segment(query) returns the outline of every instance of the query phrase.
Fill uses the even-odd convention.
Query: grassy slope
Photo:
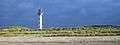
[[[42,37],[40,36],[45,37],[51,37],[55,36],[53,37],[58,36],[119,36],[120,34],[120,26],[112,25],[91,25],[89,26],[78,27],[66,28],[50,28],[41,30],[35,29],[29,29],[18,26],[10,26],[3,28],[0,29],[0,36],[23,36],[28,35]]]

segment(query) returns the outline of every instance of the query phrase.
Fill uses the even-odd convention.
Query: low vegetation
[[[77,27],[73,27],[67,28],[69,27],[57,28],[48,28],[40,30],[41,29],[29,29],[24,27],[16,26],[11,26],[5,27],[0,29],[0,36],[29,36],[44,37],[51,37],[66,36],[70,37],[73,36],[119,36],[120,34],[120,26],[114,25],[91,25],[87,26]]]

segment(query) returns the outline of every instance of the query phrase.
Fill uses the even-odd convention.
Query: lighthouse
[[[42,24],[43,16],[42,18],[43,14],[43,11],[40,7],[38,10],[38,13],[37,13],[39,17],[39,29],[42,29]]]

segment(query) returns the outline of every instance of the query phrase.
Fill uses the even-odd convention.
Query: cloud
[[[23,2],[24,3],[19,3],[18,6],[18,8],[23,9],[30,9],[34,7],[33,3]]]
[[[114,23],[119,24],[120,15],[119,11],[120,13],[120,0],[0,0],[0,19],[5,20],[7,20],[8,17],[9,19],[8,21],[14,21],[9,23],[16,23],[16,21],[19,22],[21,21],[23,24],[29,23],[28,24],[32,25],[37,23],[39,22],[34,22],[38,20],[38,17],[36,16],[37,8],[39,7],[43,7],[41,8],[45,9],[46,15],[45,13],[44,19],[45,23],[44,21],[44,25],[47,24],[65,24],[66,26],[67,22],[69,24],[76,24],[74,23],[83,24],[87,24],[100,23],[104,24],[105,23],[113,24]],[[4,22],[0,21],[0,23],[2,23]],[[8,23],[7,22],[7,21],[5,22],[3,23]],[[12,19],[16,19],[15,21]],[[34,19],[35,21],[32,20]]]

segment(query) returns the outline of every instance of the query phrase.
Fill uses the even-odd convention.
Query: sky
[[[0,24],[1,28],[3,26],[16,24],[14,25],[20,25],[30,28],[37,28],[39,27],[38,23],[39,25],[39,20],[37,14],[37,10],[38,8],[42,8],[44,10],[43,21],[43,27],[55,27],[74,26],[75,24],[78,25],[83,25],[100,24],[109,24],[120,25],[120,0],[0,0]]]

